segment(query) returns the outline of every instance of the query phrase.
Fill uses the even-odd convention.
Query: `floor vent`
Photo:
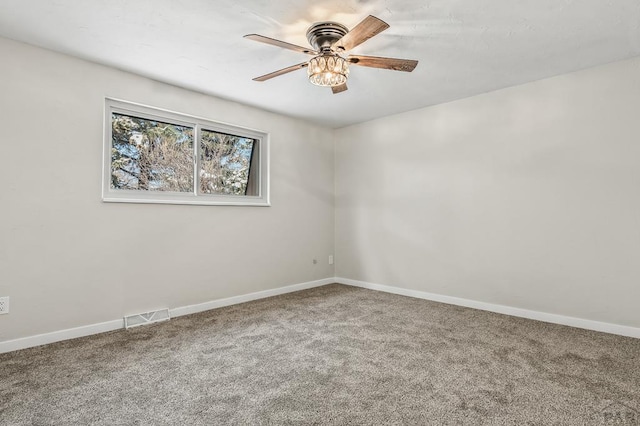
[[[125,328],[128,329],[134,327],[168,320],[170,319],[169,310],[167,309],[163,309],[155,311],[125,316],[124,319]]]

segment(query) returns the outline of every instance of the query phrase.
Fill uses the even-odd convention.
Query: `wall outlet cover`
[[[0,314],[8,314],[9,312],[9,297],[7,296],[5,297],[0,297]]]

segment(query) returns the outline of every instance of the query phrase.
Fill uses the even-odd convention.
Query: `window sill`
[[[142,197],[129,194],[120,195],[111,193],[102,197],[102,201],[112,203],[164,204],[185,205],[234,206],[270,207],[270,201],[259,197],[241,196],[214,196],[208,197],[204,196],[184,195],[183,194],[177,195],[175,193],[165,197],[160,194],[154,196]]]

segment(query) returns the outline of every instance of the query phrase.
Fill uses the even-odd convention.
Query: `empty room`
[[[2,155],[0,205],[0,425],[640,425],[640,3],[636,0],[336,0],[302,1],[158,0],[150,1],[0,0],[0,118]]]

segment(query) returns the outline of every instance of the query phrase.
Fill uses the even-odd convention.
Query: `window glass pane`
[[[248,183],[251,172],[252,157],[255,143],[254,139],[206,130],[202,130],[200,144],[200,192],[208,194],[241,195],[251,195],[248,190]]]
[[[111,181],[110,186],[114,189],[153,191],[194,192],[193,166],[194,134],[193,128],[116,113],[112,113]]]

